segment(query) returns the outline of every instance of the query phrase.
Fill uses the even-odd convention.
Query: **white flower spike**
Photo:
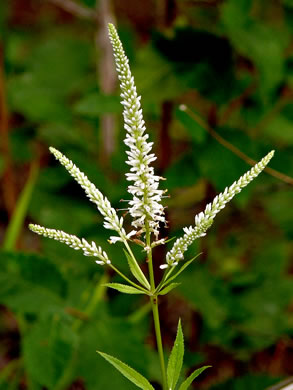
[[[166,263],[161,266],[162,269],[172,266],[176,266],[179,260],[183,260],[184,253],[188,248],[196,239],[205,235],[207,230],[212,224],[217,213],[224,208],[227,203],[256,177],[261,173],[274,155],[274,151],[271,151],[258,163],[249,171],[242,176],[238,181],[233,183],[230,187],[225,189],[224,192],[216,196],[212,203],[209,203],[206,207],[204,212],[202,212],[195,216],[195,226],[186,227],[183,229],[185,234],[181,238],[177,239],[172,248],[166,255]]]
[[[104,228],[114,230],[119,234],[120,238],[118,237],[114,240],[110,242],[124,241],[128,238],[125,231],[123,227],[123,217],[119,218],[115,210],[111,205],[108,199],[96,188],[94,184],[90,182],[86,175],[77,168],[76,165],[59,151],[53,147],[49,147],[50,151],[55,157],[66,169],[70,174],[80,185],[85,191],[88,198],[94,203],[95,203],[99,211],[105,219],[104,224]]]
[[[130,206],[129,211],[134,220],[132,224],[136,229],[145,231],[146,222],[157,239],[159,232],[159,222],[165,223],[164,208],[161,204],[161,199],[164,191],[158,189],[161,177],[154,175],[154,168],[149,165],[156,159],[155,155],[151,152],[153,142],[147,142],[149,136],[145,132],[145,123],[143,119],[140,98],[137,94],[135,83],[129,67],[128,60],[124,52],[120,39],[114,26],[109,23],[109,35],[113,48],[117,71],[120,82],[122,102],[124,109],[123,113],[125,125],[124,126],[127,132],[125,142],[130,150],[126,152],[128,156],[127,164],[131,166],[130,173],[126,174],[127,180],[135,183],[132,185],[128,186],[128,192],[133,196],[133,200],[129,201]]]
[[[111,262],[108,257],[106,252],[102,250],[102,248],[98,246],[98,248],[94,242],[90,244],[84,239],[79,239],[77,236],[68,234],[60,230],[50,229],[40,226],[41,225],[30,224],[28,228],[34,232],[45,237],[52,238],[65,244],[76,250],[82,250],[85,256],[91,256],[99,258],[95,263],[102,265],[106,264],[110,264]]]

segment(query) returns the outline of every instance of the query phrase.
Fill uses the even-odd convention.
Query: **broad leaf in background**
[[[222,7],[222,21],[227,31],[229,37],[236,50],[241,54],[246,56],[254,61],[260,72],[260,87],[262,96],[264,101],[268,101],[270,96],[276,87],[280,84],[284,77],[285,67],[284,53],[289,41],[289,35],[283,29],[281,33],[278,29],[266,25],[262,22],[253,20],[249,14],[252,5],[252,1],[227,0]]]
[[[54,311],[42,314],[41,320],[37,323],[24,335],[23,344],[24,364],[28,374],[32,379],[41,385],[51,389],[55,388],[70,364],[77,349],[78,341],[78,336],[72,329],[70,320],[62,312]]]
[[[88,324],[82,329],[81,338],[78,354],[80,357],[77,367],[76,374],[84,378],[87,390],[93,390],[107,388],[109,384],[109,378],[111,378],[111,386],[124,390],[131,390],[136,387],[132,384],[119,373],[107,362],[97,356],[96,350],[100,350],[107,351],[108,354],[117,356],[139,372],[145,377],[149,377],[149,355],[143,343],[147,334],[147,327],[142,323],[130,324],[127,320],[109,316],[105,311],[107,307],[100,306],[94,321]],[[122,297],[128,297],[123,294]],[[91,370],[87,369],[91,366]]]
[[[0,284],[0,301],[5,304],[12,310],[18,313],[39,313],[51,307],[63,307],[65,303],[64,298],[66,291],[66,282],[57,267],[46,258],[33,254],[27,254],[8,252],[1,252],[1,259]]]

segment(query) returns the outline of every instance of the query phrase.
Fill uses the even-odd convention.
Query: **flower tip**
[[[115,33],[116,29],[113,23],[108,23],[108,29],[110,34],[111,34]]]
[[[54,147],[50,146],[49,149],[50,152],[53,153],[57,151]]]
[[[187,109],[187,106],[184,104],[180,104],[179,106],[179,110],[184,111],[188,110]]]
[[[160,264],[160,269],[164,269],[168,268],[168,264],[162,264],[161,266]]]

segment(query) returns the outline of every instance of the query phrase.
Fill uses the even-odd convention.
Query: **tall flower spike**
[[[95,203],[99,211],[105,219],[104,224],[104,228],[114,230],[119,234],[120,238],[118,237],[111,237],[113,243],[117,241],[125,241],[127,237],[126,233],[123,227],[123,218],[119,218],[115,210],[111,205],[108,199],[96,188],[94,184],[90,182],[86,175],[77,168],[76,165],[59,151],[52,147],[49,147],[50,151],[55,157],[66,169],[70,174],[80,185],[85,191],[88,198],[94,203]]]
[[[132,224],[135,228],[145,230],[145,223],[147,222],[150,229],[158,237],[159,222],[165,222],[164,209],[160,202],[164,191],[158,189],[160,177],[153,174],[155,169],[149,165],[157,158],[151,152],[153,142],[147,142],[148,134],[145,134],[145,123],[143,119],[140,101],[141,97],[137,95],[136,87],[134,83],[134,79],[129,68],[128,59],[125,54],[120,39],[114,26],[109,23],[109,35],[113,48],[117,71],[120,82],[122,102],[121,103],[124,107],[123,113],[126,132],[126,137],[124,141],[130,150],[126,152],[128,156],[127,164],[131,166],[130,173],[126,174],[127,180],[135,183],[128,186],[128,192],[133,196],[133,200],[129,201],[130,206],[129,211],[134,220]]]
[[[91,256],[99,258],[95,263],[102,265],[111,263],[105,251],[103,251],[101,247],[97,247],[93,241],[90,245],[85,239],[79,239],[77,236],[68,234],[60,230],[50,229],[43,227],[39,225],[30,224],[29,226],[30,230],[40,235],[50,238],[52,238],[65,244],[76,250],[82,250],[85,256]]]
[[[179,260],[182,260],[184,253],[188,248],[196,239],[205,235],[207,230],[212,224],[217,213],[224,208],[227,203],[256,177],[259,175],[269,162],[274,155],[274,151],[271,151],[258,163],[249,171],[242,176],[238,181],[233,183],[230,187],[225,189],[224,192],[216,196],[213,201],[207,205],[204,211],[195,216],[195,226],[186,227],[183,229],[185,234],[181,238],[177,239],[172,248],[166,255],[166,264],[162,265],[161,268],[166,268],[170,266],[176,266]]]

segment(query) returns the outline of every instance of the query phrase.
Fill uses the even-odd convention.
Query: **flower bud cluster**
[[[166,255],[166,264],[162,265],[161,268],[166,268],[169,266],[176,266],[179,260],[183,259],[184,253],[193,242],[196,239],[205,235],[205,233],[212,224],[217,213],[224,208],[227,203],[256,177],[259,175],[269,162],[274,155],[274,151],[271,151],[258,163],[250,170],[242,176],[239,180],[234,182],[230,187],[225,189],[224,192],[216,196],[213,201],[207,205],[204,211],[195,216],[195,226],[191,226],[183,229],[185,233],[181,238],[177,239],[172,248]]]
[[[40,226],[41,225],[30,224],[28,228],[34,232],[45,237],[52,238],[65,244],[76,250],[82,250],[85,256],[91,256],[99,258],[95,263],[102,265],[106,264],[110,264],[111,262],[108,257],[106,252],[102,250],[100,246],[97,247],[93,240],[91,244],[87,242],[84,238],[80,239],[77,236],[68,234],[60,230],[50,229]]]
[[[125,144],[131,149],[126,152],[128,156],[127,164],[131,166],[130,173],[126,174],[127,180],[135,183],[128,186],[128,192],[133,196],[133,200],[129,201],[130,208],[129,209],[130,214],[134,219],[132,225],[137,229],[144,231],[146,221],[156,237],[158,236],[159,222],[165,222],[164,209],[160,202],[164,191],[158,189],[161,177],[154,175],[154,168],[149,165],[156,159],[155,155],[151,152],[153,143],[147,141],[149,136],[145,132],[145,123],[143,119],[140,98],[137,94],[135,83],[129,67],[128,60],[124,52],[120,39],[114,26],[109,23],[109,35],[113,48],[117,71],[120,82],[122,102],[124,109],[123,113],[126,132]]]

